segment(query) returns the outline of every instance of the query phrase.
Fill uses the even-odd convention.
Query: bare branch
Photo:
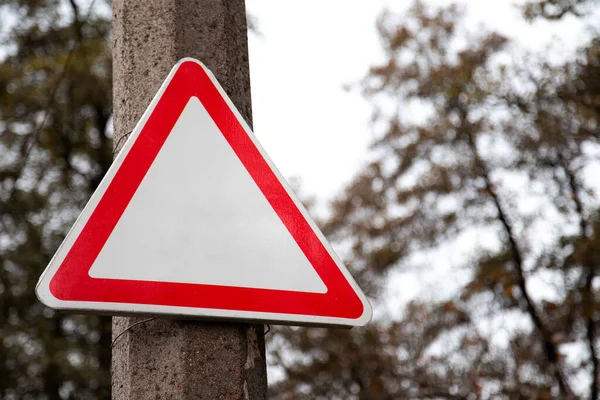
[[[590,399],[595,400],[599,399],[599,390],[600,364],[597,350],[595,346],[597,335],[593,312],[588,312],[589,308],[593,308],[593,288],[592,284],[595,277],[595,266],[591,264],[583,266],[587,272],[583,293],[583,298],[585,305],[583,308],[583,318],[585,319],[587,344],[588,349],[592,366],[592,377],[590,385]],[[577,178],[568,161],[564,154],[559,152],[559,161],[566,175],[571,192],[571,194],[579,220],[580,233],[582,238],[587,238],[589,228],[584,213],[584,209],[579,190]]]
[[[486,190],[492,201],[497,212],[497,216],[507,237],[513,260],[517,274],[517,283],[526,305],[526,311],[532,320],[535,328],[542,337],[544,351],[549,362],[559,385],[561,393],[567,398],[573,398],[573,393],[560,367],[558,349],[552,338],[552,332],[548,329],[543,321],[527,288],[524,270],[524,259],[521,251],[518,245],[514,229],[502,205],[497,192],[491,181],[489,168],[479,154],[470,123],[467,117],[467,111],[459,106],[459,111],[461,118],[463,129],[466,136],[475,161],[475,165],[480,176],[484,179]]]

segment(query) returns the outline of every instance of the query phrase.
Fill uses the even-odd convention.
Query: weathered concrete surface
[[[244,0],[113,0],[114,45],[113,50],[115,144],[122,144],[119,138],[131,131],[171,68],[181,57],[193,57],[202,61],[215,75],[243,116],[251,124],[251,108],[245,9]],[[112,374],[113,400],[143,399],[266,399],[266,372],[263,327],[243,324],[209,323],[157,319],[137,326],[119,338],[113,349]],[[113,337],[141,318],[114,317],[113,322]]]

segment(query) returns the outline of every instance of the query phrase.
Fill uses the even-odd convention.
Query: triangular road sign
[[[140,313],[206,318],[322,325],[355,326],[367,324],[373,312],[366,298],[266,154],[241,116],[214,77],[199,61],[184,58],[174,67],[42,276],[35,291],[43,303],[57,309],[123,314]]]

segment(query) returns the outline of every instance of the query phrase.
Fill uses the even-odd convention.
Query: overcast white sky
[[[255,133],[285,177],[298,177],[301,181],[302,192],[322,200],[333,197],[351,178],[365,159],[368,144],[371,136],[368,125],[371,108],[357,91],[346,92],[342,86],[358,81],[372,65],[383,58],[375,28],[376,18],[385,7],[401,11],[412,5],[412,1],[305,0],[301,1],[247,0],[247,11],[256,18],[261,35],[250,35],[250,56]],[[542,50],[549,44],[564,43],[564,48],[572,49],[574,43],[581,43],[581,35],[585,35],[585,26],[570,19],[559,24],[541,21],[531,25],[523,21],[513,0],[482,1],[478,0],[459,1],[467,5],[467,25],[475,30],[480,26],[500,32],[515,39],[518,45],[534,50]],[[429,0],[427,4],[438,5],[449,4],[449,0]],[[559,57],[565,52],[557,51]]]
[[[360,80],[371,66],[383,58],[375,25],[377,17],[385,7],[402,12],[414,2],[377,0],[363,1],[337,0],[320,1],[314,0],[295,1],[247,0],[248,13],[256,18],[261,35],[250,35],[249,41],[255,133],[285,178],[300,177],[303,194],[317,197],[320,214],[326,210],[327,200],[335,196],[356,173],[367,157],[371,133],[368,125],[371,107],[358,91],[346,91],[343,86]],[[497,31],[514,40],[513,46],[536,52],[545,52],[557,60],[572,56],[577,44],[581,45],[590,35],[585,24],[569,16],[559,23],[544,21],[529,24],[523,20],[514,0],[457,0],[466,6],[466,24],[470,30],[481,31],[481,27],[491,31]],[[469,232],[449,249],[439,250],[446,255],[440,258],[438,253],[418,256],[413,263],[427,266],[422,273],[411,270],[389,276],[387,303],[376,308],[376,314],[397,315],[407,300],[429,293],[439,296],[448,296],[469,279],[469,273],[456,267],[485,232]],[[546,292],[541,282],[529,280],[536,294]],[[427,0],[425,4],[438,5],[450,4],[450,0]],[[597,11],[587,21],[600,18]],[[494,232],[489,241],[495,243],[497,237]],[[510,63],[510,52],[502,60]],[[554,49],[548,52],[548,45]]]
[[[345,91],[343,86],[360,80],[369,67],[383,58],[375,27],[376,18],[386,6],[398,11],[406,10],[413,2],[376,0],[364,1],[338,0],[319,1],[315,0],[293,1],[247,0],[249,14],[256,18],[262,36],[250,35],[250,56],[255,133],[285,177],[299,177],[304,194],[318,197],[322,206],[348,182],[366,159],[371,135],[368,124],[371,108],[358,91]],[[544,52],[556,61],[573,55],[575,47],[590,37],[586,25],[569,16],[557,24],[543,20],[530,25],[523,20],[514,0],[456,0],[467,7],[466,25],[473,31],[488,30],[497,31],[515,40],[513,46],[536,52]],[[456,267],[485,232],[468,232],[449,248],[433,254],[417,254],[413,263],[427,265],[425,269],[396,273],[389,278],[386,302],[375,309],[376,315],[398,315],[407,300],[429,293],[433,296],[448,296],[469,279],[469,272]],[[501,347],[507,343],[507,334],[499,328],[509,326],[527,328],[529,321],[525,318],[503,314],[482,321],[481,332],[492,336],[495,344]],[[538,297],[548,292],[542,278],[528,280],[533,293]],[[584,353],[574,348],[568,351],[570,358],[581,358]],[[447,0],[428,0],[425,4],[442,5],[452,2]],[[501,61],[510,62],[510,49]],[[496,233],[492,233],[490,243],[497,242]],[[598,11],[587,20],[598,19]],[[584,379],[579,384],[582,388],[587,384]]]
[[[257,21],[260,35],[251,34],[249,40],[255,133],[275,163],[286,178],[298,177],[301,181],[302,192],[323,201],[332,197],[351,179],[365,159],[371,136],[368,124],[371,108],[357,90],[347,92],[343,87],[360,80],[371,66],[383,58],[375,26],[377,16],[386,8],[402,12],[415,2],[411,0],[398,1],[384,0],[286,0],[246,0],[247,10]],[[551,43],[563,42],[565,48],[572,49],[574,43],[580,43],[586,28],[573,19],[558,24],[541,21],[531,25],[522,20],[516,5],[526,0],[423,0],[432,7],[453,3],[466,4],[468,25],[474,30],[481,26],[515,38],[518,45],[538,51]],[[0,27],[0,36],[16,21],[3,14],[3,23]],[[96,6],[96,12],[110,14],[109,8]],[[83,9],[87,9],[90,1],[84,1]],[[559,57],[565,52],[557,51]]]

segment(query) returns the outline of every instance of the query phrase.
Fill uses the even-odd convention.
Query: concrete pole
[[[113,55],[115,144],[120,143],[119,138],[131,131],[171,68],[179,59],[187,56],[199,59],[213,72],[245,119],[251,126],[251,106],[245,9],[244,0],[113,0]],[[263,326],[231,323],[212,323],[156,319],[135,326],[119,338],[113,347],[112,374],[113,400],[144,399],[228,399],[266,399],[266,371]],[[143,318],[114,317],[113,322],[113,337]]]

